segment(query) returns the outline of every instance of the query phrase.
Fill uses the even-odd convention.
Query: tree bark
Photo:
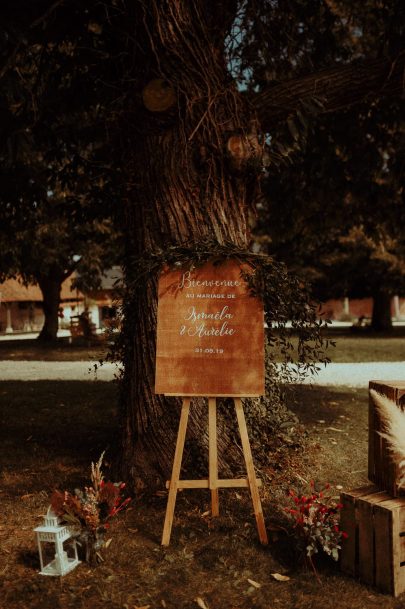
[[[249,237],[248,221],[249,195],[244,181],[230,172],[227,160],[226,145],[229,133],[249,131],[250,112],[229,80],[222,50],[223,41],[218,40],[207,26],[205,1],[166,3],[144,1],[143,22],[147,25],[148,35],[144,34],[143,49],[149,48],[150,73],[153,77],[157,74],[171,84],[179,94],[178,115],[171,128],[159,132],[154,122],[155,118],[145,113],[134,142],[130,167],[137,171],[135,187],[126,204],[127,261],[147,252],[165,251],[169,247],[214,238],[218,243],[231,242],[247,248]],[[156,343],[157,277],[147,276],[144,284],[126,299],[124,333],[126,343],[124,357],[125,372],[123,382],[122,415],[122,474],[127,482],[155,484],[155,480],[170,477],[180,406],[180,398],[168,398],[154,393]],[[201,400],[194,400],[191,411],[187,437],[193,441],[186,446],[186,454],[193,454],[195,462],[206,459],[206,404]],[[219,433],[220,453],[225,454],[230,436],[225,432]],[[126,267],[127,281],[131,281],[131,264]]]
[[[135,15],[137,48],[142,49],[135,112],[127,114],[138,117],[135,125],[125,125],[129,143],[126,161],[129,172],[130,191],[125,205],[126,265],[125,274],[129,286],[134,280],[136,260],[148,253],[165,252],[168,248],[214,238],[220,244],[231,242],[245,249],[249,243],[249,214],[252,210],[258,177],[254,172],[248,177],[235,169],[226,146],[232,136],[247,138],[258,131],[255,108],[266,130],[298,108],[303,100],[318,99],[322,105],[319,111],[332,111],[364,99],[369,92],[375,95],[400,90],[402,83],[403,55],[394,63],[385,60],[338,67],[273,87],[257,96],[252,109],[246,96],[239,93],[230,78],[224,58],[223,21],[232,22],[236,2],[210,2],[206,0],[163,2],[157,0],[138,0],[134,7],[140,13]],[[122,386],[122,477],[131,484],[151,484],[170,475],[181,400],[154,394],[156,343],[157,277],[146,273],[144,283],[128,293],[124,307],[124,376]],[[191,441],[186,449],[194,458],[194,463],[205,457],[206,426],[205,407],[200,399],[191,409],[188,437]],[[155,112],[142,105],[142,90],[152,79],[162,79],[175,92],[176,102],[167,112]],[[230,459],[235,447],[231,445],[230,436],[224,430],[217,435],[221,443],[220,453]]]
[[[278,123],[294,113],[307,101],[311,102],[314,98],[319,101],[318,113],[325,113],[338,111],[367,100],[374,101],[380,97],[398,95],[404,92],[405,52],[401,52],[394,60],[383,58],[361,62],[334,66],[328,69],[284,82],[275,84],[254,97],[252,101],[256,109],[263,131],[269,131]]]
[[[38,340],[43,343],[51,343],[57,340],[58,323],[59,321],[58,314],[60,302],[60,296],[63,277],[51,275],[45,277],[41,277],[38,281],[43,297],[43,309],[45,318],[43,327],[38,337]]]
[[[373,305],[371,326],[374,331],[390,331],[392,328],[391,303],[392,297],[388,291],[378,290],[373,294]]]

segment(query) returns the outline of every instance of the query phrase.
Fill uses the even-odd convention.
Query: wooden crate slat
[[[358,548],[359,576],[362,581],[369,584],[374,584],[374,535],[373,512],[373,505],[366,500],[358,499],[357,502],[358,515],[357,513],[358,523]]]
[[[379,426],[379,419],[375,410],[371,395],[369,393],[369,427],[368,450],[368,477],[370,481],[376,482],[381,482],[379,471],[379,464],[381,461],[382,449],[381,445],[382,439],[378,432],[380,431]],[[370,389],[373,388],[371,382],[370,384]]]
[[[345,573],[354,577],[358,575],[357,571],[358,561],[356,558],[356,549],[358,546],[358,534],[357,521],[355,513],[355,497],[347,493],[341,493],[341,502],[343,506],[341,511],[340,524],[341,530],[347,533],[348,537],[344,541],[341,553],[340,562],[341,570]]]
[[[405,535],[400,535],[399,538],[399,557],[400,563],[405,563]],[[400,531],[402,530],[403,532],[403,529],[399,529]]]
[[[399,527],[400,519],[399,514],[401,510],[404,511],[403,506],[392,509],[392,525],[391,530],[393,542],[393,585],[393,593],[395,597],[401,594],[405,591],[405,565],[401,563],[402,550],[401,547],[404,537],[401,537],[401,530]]]
[[[405,531],[405,510],[400,510],[399,515],[399,528],[401,532]]]
[[[374,516],[374,522],[373,526],[374,530],[375,556],[375,585],[380,591],[390,593],[393,587],[393,566],[392,543],[392,511],[382,508],[383,504],[373,506]]]
[[[349,539],[342,540],[341,563],[341,570],[350,575],[357,577],[363,582],[374,586],[380,591],[397,596],[405,591],[405,497],[392,498],[385,491],[369,492],[365,487],[340,494],[343,506],[341,514],[341,528],[349,534]]]

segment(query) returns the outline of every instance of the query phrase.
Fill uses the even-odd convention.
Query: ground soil
[[[122,608],[213,609],[321,609],[399,609],[405,607],[405,601],[381,594],[341,574],[334,561],[322,559],[317,564],[318,578],[297,559],[297,549],[283,509],[288,502],[286,493],[289,488],[304,489],[312,478],[319,487],[330,481],[332,494],[338,497],[341,490],[366,483],[367,453],[367,391],[346,388],[300,387],[295,393],[289,392],[288,401],[308,433],[305,451],[292,441],[269,455],[268,465],[260,474],[267,483],[262,492],[264,513],[270,537],[269,547],[258,544],[254,518],[247,491],[223,490],[220,494],[221,516],[212,520],[209,511],[209,497],[207,491],[184,491],[179,494],[170,546],[162,549],[160,542],[167,497],[164,489],[153,495],[144,494],[135,499],[128,510],[117,517],[109,532],[111,543],[103,553],[105,561],[94,567],[84,563],[62,579],[38,576],[39,563],[33,528],[40,523],[54,487],[71,490],[88,483],[90,462],[95,461],[104,449],[111,455],[117,434],[116,388],[113,383],[59,382],[0,382],[0,607],[6,609]],[[274,572],[288,576],[287,581],[276,581]]]

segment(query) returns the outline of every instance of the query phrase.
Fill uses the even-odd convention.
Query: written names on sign
[[[156,373],[156,393],[183,395],[263,395],[264,388],[263,306],[260,299],[250,295],[248,286],[241,275],[242,266],[235,261],[229,260],[221,264],[207,263],[203,266],[192,270],[167,270],[163,272],[159,282],[159,292]],[[248,272],[250,267],[244,265],[244,270]]]
[[[190,322],[191,325],[182,324],[180,327],[180,336],[184,335],[201,337],[206,336],[231,336],[236,332],[235,328],[231,327],[228,322],[235,316],[229,312],[229,306],[224,306],[221,311],[218,310],[212,313],[200,312],[193,306],[188,309],[183,321]],[[223,323],[218,327],[212,325],[207,327],[206,322],[219,321]]]

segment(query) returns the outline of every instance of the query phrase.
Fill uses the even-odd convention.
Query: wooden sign
[[[264,394],[264,325],[263,306],[260,298],[250,296],[248,284],[241,276],[241,270],[249,271],[251,267],[230,260],[219,264],[210,262],[191,270],[180,269],[164,271],[161,276],[158,291],[159,295],[157,333],[156,378],[155,393],[187,396],[258,396]]]

